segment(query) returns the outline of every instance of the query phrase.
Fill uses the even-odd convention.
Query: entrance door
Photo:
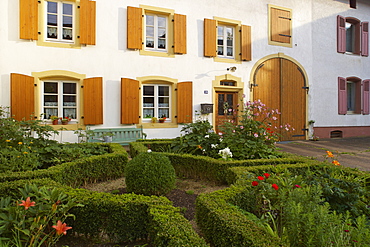
[[[216,102],[216,133],[220,133],[220,127],[225,121],[229,121],[229,120],[236,124],[237,122],[237,109],[238,93],[236,92],[216,92],[217,101]]]
[[[306,135],[306,99],[307,89],[302,71],[298,65],[284,58],[274,58],[266,61],[259,65],[254,76],[254,83],[253,94],[254,100],[260,99],[268,108],[277,109],[281,112],[278,125],[290,124],[295,130],[283,135],[282,140],[290,140],[305,139]]]

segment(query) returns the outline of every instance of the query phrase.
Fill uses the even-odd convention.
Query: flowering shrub
[[[72,228],[67,226],[63,221],[68,217],[73,217],[68,212],[72,207],[79,206],[74,200],[56,189],[49,189],[45,187],[38,188],[36,185],[26,185],[24,189],[20,189],[22,195],[25,200],[14,200],[9,197],[5,198],[0,198],[0,246],[54,246],[60,237],[66,234],[66,231]]]
[[[341,213],[334,211],[330,204],[324,199],[322,187],[318,184],[310,185],[310,181],[305,179],[301,176],[293,176],[288,173],[284,173],[277,175],[266,173],[256,177],[251,174],[248,177],[249,184],[247,184],[245,192],[239,198],[240,207],[246,210],[246,215],[260,226],[265,228],[271,235],[280,237],[284,241],[286,246],[368,246],[370,243],[370,232],[368,216],[369,212],[363,214],[355,217],[348,211]]]
[[[288,124],[283,126],[279,126],[277,121],[280,114],[278,110],[271,109],[269,108],[259,100],[252,102],[246,102],[243,106],[243,110],[237,125],[232,120],[225,122],[221,129],[223,131],[222,138],[222,145],[230,148],[233,153],[233,157],[238,160],[245,159],[272,158],[276,158],[276,150],[274,143],[279,140],[279,137],[284,133],[295,129]],[[237,110],[232,113],[237,115]]]

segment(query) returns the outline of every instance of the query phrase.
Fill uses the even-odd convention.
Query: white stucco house
[[[245,94],[245,100],[260,100],[270,107],[280,109],[282,123],[288,123],[296,129],[288,139],[292,140],[309,138],[313,133],[320,138],[362,136],[370,136],[369,93],[370,71],[369,42],[370,0],[185,0],[1,0],[0,5],[0,105],[10,106],[11,114],[17,119],[34,117],[43,120],[45,124],[51,124],[50,116],[67,117],[72,119],[65,128],[62,141],[74,142],[78,137],[72,132],[79,128],[122,128],[142,127],[149,138],[172,138],[180,135],[181,124],[194,120],[202,105],[210,107],[207,117],[216,128],[225,117],[224,106],[235,109]],[[153,118],[167,117],[164,123],[152,122]]]

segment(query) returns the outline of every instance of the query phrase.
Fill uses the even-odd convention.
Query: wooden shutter
[[[288,45],[291,41],[291,12],[287,10],[278,9],[276,8],[271,8],[271,40],[277,42],[284,43],[288,43]]]
[[[207,57],[215,57],[217,52],[216,42],[217,36],[217,32],[216,20],[206,19],[204,19],[204,56]]]
[[[338,77],[338,114],[343,115],[345,115],[347,112],[347,86],[346,79],[341,77]]]
[[[356,9],[357,8],[356,5],[356,0],[349,0],[350,4],[350,7]]]
[[[242,25],[241,28],[241,60],[244,61],[251,61],[252,50],[251,49],[251,28],[250,26]]]
[[[186,33],[186,15],[175,14],[174,17],[174,53],[179,54],[186,54],[186,44],[187,40]]]
[[[369,54],[369,22],[362,22],[361,27],[361,55],[364,56],[368,56]]]
[[[132,79],[125,78],[121,78],[121,124],[135,124],[139,123],[139,117],[140,113],[139,106],[140,97],[139,88],[139,81]]]
[[[15,119],[20,121],[24,119],[27,120],[32,119],[32,114],[33,116],[35,112],[34,83],[34,78],[30,76],[19,74],[12,73],[11,76],[11,116]]]
[[[344,17],[339,15],[337,17],[337,52],[340,53],[345,53],[346,51],[346,31],[345,24],[346,22]]]
[[[96,41],[96,3],[95,1],[85,0],[81,0],[80,3],[80,43],[82,44],[91,45],[95,45]]]
[[[142,15],[142,9],[140,8],[132,7],[128,6],[127,9],[127,48],[130,49],[142,49],[143,36],[142,27],[143,18]]]
[[[103,106],[102,77],[97,77],[93,78],[88,78],[83,80],[83,90],[84,96],[83,94],[84,125],[92,125],[103,124]]]
[[[362,108],[363,110],[363,114],[365,115],[369,115],[370,111],[370,92],[369,88],[370,84],[370,80],[364,80],[363,83],[363,96],[362,94],[363,101],[362,99],[363,104]]]
[[[19,8],[20,6],[20,39],[38,40],[38,1],[36,0],[20,0],[19,3],[20,3]]]
[[[192,82],[190,81],[188,82],[184,82],[178,83],[177,88],[177,123],[191,123],[192,121],[193,108],[192,91]]]

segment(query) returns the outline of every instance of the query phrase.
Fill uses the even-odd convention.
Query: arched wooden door
[[[272,58],[260,64],[257,68],[254,75],[253,94],[254,101],[260,99],[266,106],[274,109],[278,109],[281,113],[279,120],[278,125],[290,124],[295,130],[282,135],[281,140],[291,140],[306,139],[306,102],[307,88],[304,75],[300,67],[293,62],[283,58]]]

